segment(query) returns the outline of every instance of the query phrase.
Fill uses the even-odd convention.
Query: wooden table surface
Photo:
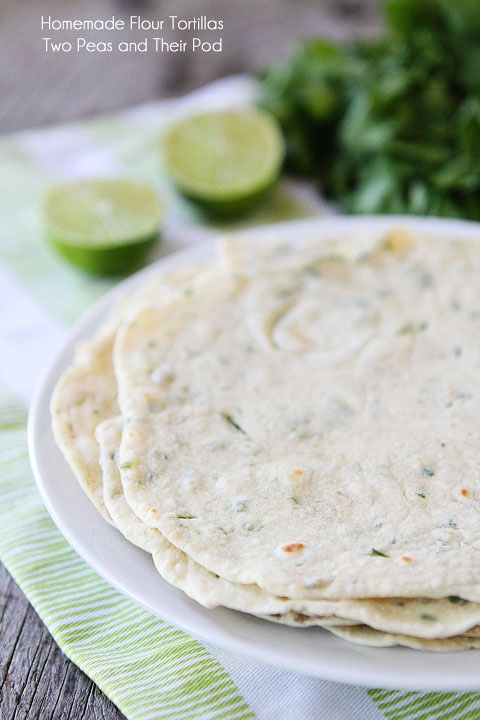
[[[0,0],[0,134],[106,112],[158,98],[182,94],[224,75],[241,72],[255,72],[286,57],[299,39],[315,33],[340,39],[375,32],[379,25],[378,0],[226,0],[134,0],[44,0],[40,3],[23,0]],[[0,720],[77,720],[118,719],[124,717],[86,676],[66,658],[4,567],[0,563]],[[135,13],[149,19],[174,15],[190,19],[199,15],[199,5],[204,16],[224,20],[222,52],[205,54],[152,52],[131,54],[69,53],[59,55],[45,50],[40,16],[62,19],[128,18]],[[166,41],[179,40],[176,30],[163,32]],[[141,40],[145,33],[128,33],[128,40]],[[62,33],[62,40],[68,40],[68,33]],[[108,41],[107,30],[101,39]]]

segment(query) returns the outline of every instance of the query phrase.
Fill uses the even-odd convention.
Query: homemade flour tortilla
[[[394,633],[384,633],[362,625],[347,627],[334,627],[328,628],[332,633],[341,638],[359,644],[374,647],[389,647],[399,645],[413,649],[440,652],[452,652],[470,649],[475,649],[480,647],[480,638],[475,637],[459,636],[441,639],[427,639]]]
[[[335,608],[333,603],[314,603],[310,609],[304,604],[270,596],[256,586],[237,585],[214,575],[196,563],[170,543],[156,530],[145,525],[132,511],[124,499],[116,457],[121,436],[122,422],[120,417],[102,422],[98,427],[96,435],[100,450],[100,463],[103,475],[105,501],[116,526],[129,541],[152,554],[155,565],[162,577],[175,587],[180,589],[206,607],[217,607],[221,605],[254,614],[287,613],[291,608],[297,612],[302,612],[308,609],[321,611],[325,610],[325,617],[315,616],[315,625],[348,624],[350,620],[337,618],[333,615]]]
[[[65,371],[55,389],[51,404],[52,424],[55,439],[69,465],[82,488],[105,519],[112,521],[103,499],[102,473],[99,464],[98,446],[95,440],[95,428],[101,420],[118,414],[117,395],[116,386],[113,380],[112,354],[115,331],[108,328],[102,331],[91,341],[84,343],[77,348],[73,364]]]
[[[336,601],[295,601],[270,595],[256,586],[235,584],[215,575],[196,563],[184,553],[166,540],[156,529],[148,527],[135,516],[124,497],[117,460],[122,427],[121,418],[115,418],[99,424],[96,434],[100,449],[100,461],[103,472],[105,502],[116,525],[127,539],[152,554],[156,567],[163,578],[195,600],[206,607],[223,606],[264,617],[285,624],[299,626],[316,626],[345,625],[363,623],[379,630],[406,634],[426,638],[440,638],[467,632],[480,622],[480,606],[455,597],[442,600],[414,599],[400,599]]]
[[[123,422],[121,416],[103,420],[97,427],[95,433],[98,455],[97,460],[101,473],[101,481],[104,501],[114,525],[120,530],[126,539],[147,552],[152,553],[157,537],[161,537],[159,531],[145,525],[133,512],[125,500],[118,467],[118,450],[120,442]]]
[[[103,486],[102,475],[98,460],[99,451],[95,436],[95,429],[102,420],[118,415],[117,390],[113,369],[112,356],[114,342],[119,325],[124,319],[150,301],[161,305],[177,294],[181,294],[202,283],[211,271],[201,268],[187,268],[150,279],[140,288],[125,297],[120,297],[114,305],[109,315],[93,339],[78,345],[72,364],[65,371],[56,386],[51,403],[52,427],[56,441],[79,483],[100,513],[111,523],[111,518],[103,500]]]
[[[478,469],[475,448],[480,427],[478,399],[473,396],[478,385],[478,243],[438,240],[433,253],[431,238],[418,238],[400,254],[379,243],[373,252],[355,260],[333,255],[315,262],[314,271],[309,258],[293,271],[226,277],[207,283],[193,296],[179,298],[164,312],[146,307],[120,328],[115,345],[115,364],[121,412],[126,419],[121,443],[120,464],[125,497],[133,512],[203,567],[232,582],[259,586],[269,593],[301,600],[383,597],[442,598],[452,595],[479,602]]]

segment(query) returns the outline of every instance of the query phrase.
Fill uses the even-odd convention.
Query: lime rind
[[[157,232],[150,237],[135,241],[134,245],[124,243],[118,246],[100,247],[68,244],[50,235],[50,241],[60,255],[76,266],[91,273],[103,275],[119,275],[132,272],[140,268],[144,260],[156,243],[158,238]]]

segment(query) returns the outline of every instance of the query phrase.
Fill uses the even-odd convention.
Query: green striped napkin
[[[195,640],[182,631],[154,617],[113,589],[81,560],[62,537],[47,514],[33,482],[26,446],[27,406],[43,366],[54,353],[68,326],[111,286],[111,281],[88,277],[59,260],[42,238],[37,218],[38,198],[51,180],[99,174],[119,174],[146,181],[165,195],[172,224],[162,251],[166,253],[198,236],[198,217],[174,195],[160,175],[157,145],[162,126],[176,115],[200,106],[217,107],[251,102],[253,87],[249,79],[230,77],[184,99],[151,104],[100,119],[23,133],[0,140],[0,395],[0,557],[66,654],[96,682],[130,720],[201,720],[212,719],[305,720],[373,720],[438,719],[473,720],[480,717],[480,693],[428,693],[365,689],[305,677],[235,656],[215,646]],[[322,205],[299,186],[283,184],[271,203],[248,221],[253,224],[322,212]]]

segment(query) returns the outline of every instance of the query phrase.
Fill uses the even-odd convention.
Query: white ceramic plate
[[[115,293],[137,286],[151,271],[170,268],[213,257],[214,242],[207,241],[163,259],[120,284],[115,291],[99,302],[74,328],[61,350],[53,360],[38,389],[31,408],[29,430],[30,453],[38,487],[50,514],[63,535],[89,565],[119,590],[152,613],[182,628],[196,637],[210,641],[231,651],[294,671],[332,680],[375,687],[387,687],[414,690],[477,690],[480,682],[480,650],[444,654],[418,651],[398,647],[377,649],[352,644],[337,638],[322,629],[298,629],[285,627],[225,609],[207,610],[164,582],[155,570],[150,556],[126,541],[120,533],[104,521],[78,485],[53,439],[49,411],[50,397],[60,373],[71,361],[74,347],[78,340],[92,336],[111,304]],[[402,226],[415,227],[436,233],[480,238],[480,225],[459,221],[409,218],[349,217],[290,222],[257,228],[239,234],[256,242],[270,235],[299,238],[314,235],[320,239],[340,231],[351,232]]]

